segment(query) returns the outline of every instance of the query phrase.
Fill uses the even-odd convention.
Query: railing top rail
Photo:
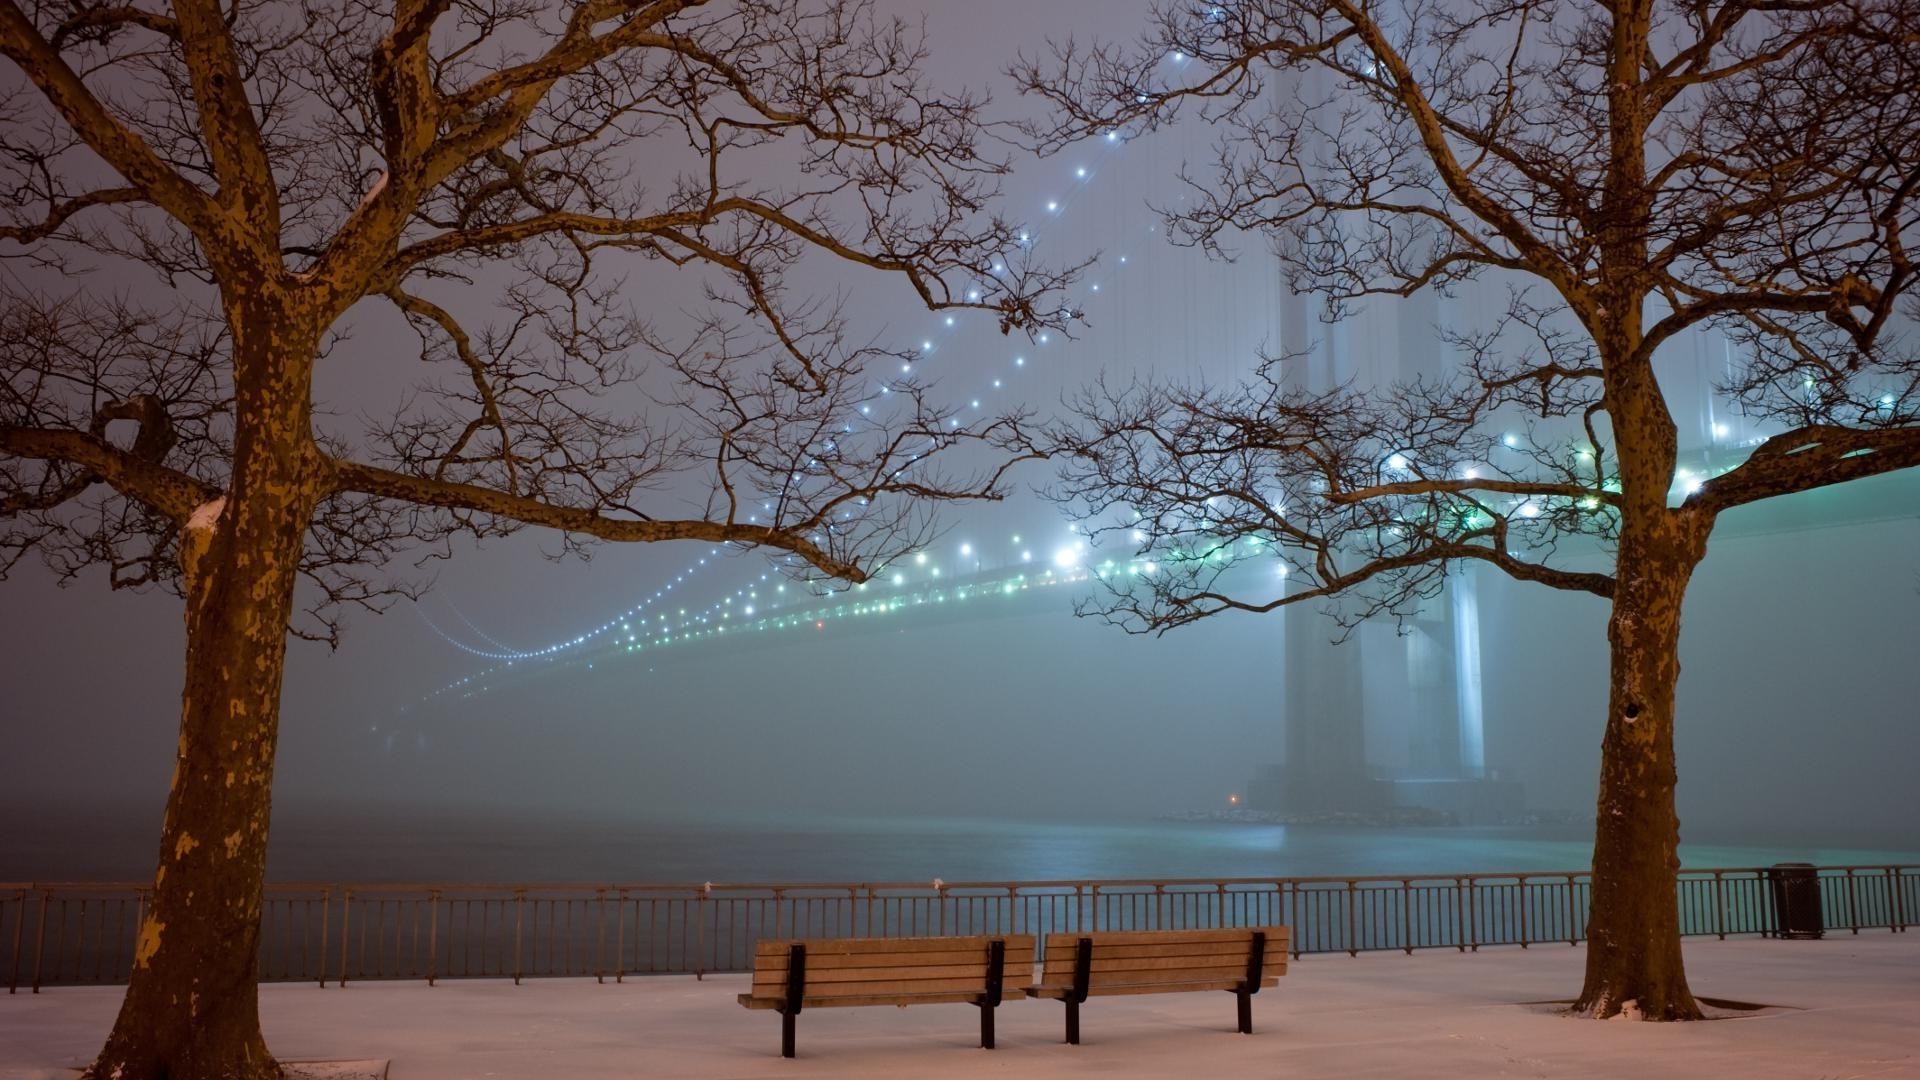
[[[873,894],[885,892],[938,893],[1056,889],[1081,889],[1278,887],[1284,885],[1357,884],[1399,885],[1406,882],[1533,881],[1590,877],[1591,869],[1539,870],[1254,877],[1180,878],[1043,879],[990,881],[914,882],[888,881],[856,882],[737,882],[673,883],[598,881],[478,882],[456,881],[416,882],[291,881],[267,883],[268,892],[351,892],[358,894],[442,892],[463,893],[498,892],[510,895],[541,893],[678,893],[692,896],[749,892]],[[152,887],[148,881],[0,881],[0,892],[85,891],[137,891]],[[1815,866],[1817,873],[1828,874],[1867,871],[1883,873],[1920,873],[1920,864],[1871,863]],[[1765,875],[1772,867],[1681,868],[1681,879],[1745,874]]]

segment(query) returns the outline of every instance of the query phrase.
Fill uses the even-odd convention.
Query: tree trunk
[[[180,737],[153,890],[138,932],[130,985],[112,1031],[89,1075],[120,1080],[280,1077],[281,1071],[268,1052],[258,1024],[256,971],[281,681],[297,566],[319,488],[305,382],[313,353],[285,334],[257,329],[235,334],[236,420],[233,484],[223,503],[206,506],[182,535],[181,556],[186,584],[187,643]]]
[[[1659,524],[1622,535],[1618,584],[1609,629],[1611,671],[1608,718],[1602,748],[1585,984],[1573,1011],[1602,1019],[1624,1013],[1651,1020],[1699,1019],[1702,1015],[1687,985],[1682,962],[1677,892],[1679,824],[1674,799],[1676,776],[1673,733],[1681,607],[1691,574],[1704,553],[1704,534],[1675,512],[1662,512]]]

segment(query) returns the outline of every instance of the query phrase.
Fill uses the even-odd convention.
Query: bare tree
[[[1264,233],[1296,289],[1322,295],[1335,318],[1376,297],[1468,288],[1510,295],[1484,323],[1442,328],[1459,367],[1439,380],[1312,391],[1271,357],[1247,385],[1096,387],[1079,402],[1080,422],[1059,433],[1067,497],[1102,528],[1138,530],[1158,572],[1118,587],[1103,613],[1135,630],[1159,631],[1230,609],[1259,611],[1319,600],[1354,618],[1404,614],[1441,589],[1448,570],[1479,562],[1526,581],[1608,597],[1611,684],[1603,747],[1586,980],[1575,1009],[1602,1018],[1634,1005],[1649,1020],[1699,1017],[1683,973],[1677,920],[1673,732],[1681,603],[1719,514],[1737,506],[1920,464],[1920,361],[1908,337],[1920,222],[1920,9],[1910,0],[1680,3],[1650,0],[1417,0],[1387,7],[1358,0],[1185,0],[1160,7],[1139,47],[1056,45],[1049,57],[1021,60],[1014,75],[1051,110],[1028,134],[1048,150],[1106,131],[1151,127],[1184,105],[1223,128],[1216,170],[1193,182],[1198,206],[1168,214],[1177,237],[1214,251],[1242,232]],[[1681,474],[1676,426],[1655,368],[1663,344],[1705,327],[1727,334],[1745,360],[1719,392],[1769,434],[1739,465],[1711,477]],[[1255,587],[1227,574],[1253,556],[1284,559],[1290,584]],[[1561,543],[1611,550],[1613,573],[1570,570]]]
[[[860,0],[585,0],[402,0],[398,5],[190,0],[159,4],[0,1],[0,50],[11,62],[0,113],[0,304],[0,569],[38,551],[63,577],[105,563],[113,586],[173,588],[186,601],[187,649],[179,753],[129,992],[93,1074],[121,1078],[278,1076],[258,1028],[254,971],[286,634],[335,640],[344,609],[379,609],[411,587],[379,570],[395,554],[542,525],[576,542],[692,539],[773,549],[791,572],[853,580],[925,538],[928,502],[998,497],[1019,417],[968,426],[934,406],[917,382],[873,367],[917,359],[853,339],[830,291],[788,289],[797,269],[868,268],[905,282],[927,307],[987,311],[1005,332],[1064,327],[1067,272],[1047,274],[1021,260],[1016,228],[986,211],[1005,163],[989,154],[976,95],[936,93],[924,83],[922,35]],[[376,372],[404,362],[412,327],[424,379],[398,407],[363,420],[315,394],[315,377],[350,356]],[[949,465],[959,445],[992,448]]]

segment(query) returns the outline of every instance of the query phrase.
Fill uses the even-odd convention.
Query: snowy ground
[[[999,1050],[976,1049],[976,1012],[968,1005],[816,1010],[799,1017],[799,1059],[780,1059],[777,1015],[736,1006],[745,976],[637,978],[618,986],[585,980],[483,981],[424,984],[364,983],[342,989],[278,985],[262,990],[268,1042],[284,1060],[389,1059],[392,1079],[582,1077],[1132,1077],[1211,1076],[1748,1078],[1920,1078],[1920,935],[1878,932],[1811,942],[1759,940],[1689,942],[1686,959],[1695,993],[1778,1007],[1707,1024],[1665,1025],[1571,1020],[1529,1003],[1568,997],[1577,987],[1584,950],[1562,946],[1406,955],[1311,956],[1293,964],[1280,986],[1255,998],[1255,1035],[1235,1034],[1232,996],[1206,993],[1092,1000],[1083,1009],[1083,1046],[1061,1044],[1061,1006],[1054,1002],[1011,1001],[999,1013]],[[0,999],[0,1078],[68,1076],[102,1041],[121,993],[115,988],[77,988]]]

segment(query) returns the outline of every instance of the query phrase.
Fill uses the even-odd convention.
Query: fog
[[[967,618],[898,616],[874,625],[646,652],[590,671],[525,672],[471,699],[433,692],[491,666],[445,640],[531,649],[599,626],[708,554],[696,544],[597,549],[591,561],[547,559],[557,541],[531,532],[430,567],[436,583],[422,607],[355,619],[340,650],[290,643],[276,788],[282,812],[509,813],[525,819],[677,820],[713,816],[775,823],[802,814],[1124,820],[1224,805],[1262,765],[1283,759],[1287,719],[1284,633],[1335,634],[1331,622],[1227,615],[1160,637],[1139,637],[1072,614],[1070,589]],[[1689,835],[1826,837],[1920,851],[1920,721],[1920,476],[1877,480],[1836,525],[1824,493],[1723,523],[1687,599],[1677,733],[1682,827]],[[1257,248],[1228,265],[1168,246],[1145,202],[1180,197],[1172,176],[1183,160],[1204,155],[1208,133],[1189,127],[1026,165],[1007,184],[1008,213],[1033,220],[1042,259],[1100,255],[1079,340],[1038,345],[1000,337],[984,317],[947,329],[896,282],[851,275],[856,325],[896,344],[930,338],[940,393],[960,402],[1005,385],[988,407],[1055,408],[1061,395],[1103,373],[1233,378],[1250,370],[1261,347],[1302,329],[1287,324],[1277,272]],[[153,833],[174,756],[183,635],[177,599],[110,592],[96,575],[58,589],[47,574],[25,566],[0,588],[0,789],[9,835],[52,827],[79,806]],[[1479,579],[1487,768],[1523,785],[1530,807],[1591,814],[1606,693],[1605,603],[1484,575]],[[925,4],[939,79],[976,83],[1048,34],[1118,29],[1105,2]],[[1034,468],[1009,504],[950,509],[936,552],[977,545],[996,564],[1029,547],[1043,560],[1068,535],[1058,509],[1030,492],[1050,475]],[[371,409],[405,383],[374,334],[327,362],[329,406]],[[679,602],[702,606],[768,571],[763,557],[722,555],[689,579]],[[1670,374],[1683,396],[1682,444],[1697,440],[1708,344],[1676,343]]]

